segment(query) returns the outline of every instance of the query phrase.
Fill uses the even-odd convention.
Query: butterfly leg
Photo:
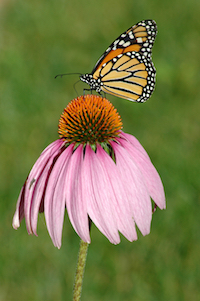
[[[90,91],[91,95],[93,90],[94,89],[83,89],[83,93],[85,96],[85,91]]]
[[[106,94],[103,90],[104,98],[106,98]]]

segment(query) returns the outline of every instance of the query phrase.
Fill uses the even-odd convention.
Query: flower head
[[[71,222],[75,230],[83,241],[90,243],[89,218],[108,239],[111,243],[116,244],[120,243],[119,231],[130,241],[137,240],[136,225],[144,236],[149,233],[152,216],[152,199],[160,209],[165,209],[165,199],[163,186],[160,178],[148,155],[137,139],[133,136],[123,132],[121,118],[110,102],[103,97],[92,95],[86,95],[73,100],[66,108],[61,116],[59,123],[59,132],[60,138],[52,143],[43,151],[30,172],[19,196],[13,221],[13,226],[16,230],[20,225],[21,220],[25,217],[26,225],[28,233],[37,235],[37,221],[39,212],[44,212],[48,230],[54,245],[60,249],[65,209],[66,208]]]

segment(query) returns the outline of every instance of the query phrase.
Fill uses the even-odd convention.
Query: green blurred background
[[[99,57],[114,39],[121,33],[142,19],[155,19],[158,26],[158,34],[153,51],[153,60],[157,69],[157,81],[154,95],[144,104],[137,104],[108,95],[108,99],[117,107],[124,123],[124,131],[135,135],[147,151],[160,174],[165,188],[167,203],[167,210],[157,210],[153,217],[151,232],[146,238],[139,234],[138,242],[129,243],[123,236],[119,245],[114,246],[93,226],[91,235],[92,242],[89,248],[82,297],[83,301],[104,300],[127,301],[131,300],[138,301],[200,300],[200,204],[199,177],[200,161],[199,156],[200,104],[200,0],[173,1],[145,0],[102,1],[33,0],[25,1],[1,0],[0,7],[0,192],[0,301],[55,300],[59,301],[72,300],[72,290],[79,243],[79,239],[66,217],[63,232],[63,243],[60,251],[54,247],[47,232],[43,214],[39,216],[38,237],[27,235],[24,220],[18,232],[12,229],[11,224],[19,192],[28,172],[43,149],[50,143],[58,138],[57,127],[59,116],[68,102],[77,96],[73,86],[78,79],[77,75],[54,79],[55,74],[70,72],[89,73]],[[82,83],[77,83],[76,88],[80,95],[86,86]]]

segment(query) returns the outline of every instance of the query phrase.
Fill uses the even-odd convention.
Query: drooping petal
[[[114,205],[114,196],[112,187],[104,165],[102,163],[99,158],[89,145],[87,145],[85,150],[84,165],[83,191],[84,197],[85,202],[87,202],[87,211],[91,219],[94,223],[105,236],[109,239],[111,243],[118,244],[120,241],[120,239],[117,227],[117,222],[116,213]]]
[[[17,203],[16,208],[16,210],[13,217],[12,225],[15,230],[16,230],[20,227],[20,223],[23,218],[24,218],[24,197],[26,182],[25,182],[20,192]]]
[[[48,174],[51,165],[55,157],[59,154],[61,145],[62,145],[64,141],[58,140],[50,144],[47,149],[44,150],[34,165],[27,179],[26,184],[24,198],[25,199],[24,206],[25,217],[27,229],[28,233],[37,235],[36,231],[37,221],[38,214],[40,205],[43,195],[46,183],[46,178]]]
[[[65,208],[65,198],[64,193],[65,187],[65,179],[70,159],[71,159],[73,148],[72,144],[66,148],[61,154],[55,163],[53,167],[49,176],[45,193],[44,202],[44,209],[46,222],[48,231],[53,242],[56,247],[60,248],[61,246],[62,231],[64,218]]]
[[[126,193],[121,180],[120,174],[117,170],[116,165],[110,156],[105,152],[101,146],[97,146],[97,150],[96,155],[101,163],[104,165],[104,169],[107,174],[108,177],[113,189],[113,204],[116,212],[117,226],[119,231],[130,241],[137,240],[137,233],[135,228],[135,224],[133,219],[133,215],[131,209],[128,198],[127,199]]]
[[[127,140],[122,139],[118,139],[118,140],[123,147],[127,150],[129,154],[138,166],[142,173],[151,197],[159,208],[161,209],[165,209],[166,205],[165,200],[164,188],[163,187],[162,182],[158,173],[151,161],[148,155],[137,139],[135,137],[126,134],[126,136]]]
[[[15,229],[17,229],[20,225],[21,220],[24,218],[25,214],[25,206],[26,208],[26,221],[28,233],[33,233],[30,223],[31,223],[30,215],[30,211],[32,202],[31,202],[34,192],[34,187],[36,184],[36,177],[40,175],[43,168],[49,159],[50,155],[57,149],[62,145],[63,141],[59,140],[56,140],[47,147],[45,149],[41,154],[37,161],[35,163],[24,184],[22,188],[17,202],[16,209],[13,219],[13,223],[12,224]]]
[[[124,186],[125,192],[126,190],[126,195],[130,205],[134,220],[143,235],[149,234],[150,230],[150,225],[152,216],[152,212],[150,196],[144,181],[143,176],[138,167],[126,149],[117,143],[112,141],[111,140],[111,144],[114,150],[116,160],[116,164],[118,171],[121,176],[121,180]]]
[[[71,157],[69,163],[67,170],[65,182],[65,187],[63,192],[66,200],[66,205],[68,213],[69,218],[75,230],[82,240],[86,242],[90,243],[89,227],[89,223],[87,211],[87,206],[83,192],[83,180],[87,175],[83,171],[83,146],[79,145]]]
[[[121,131],[120,134],[120,138],[124,138],[125,140],[129,142],[143,154],[143,155],[148,157],[149,159],[149,157],[146,151],[137,139],[137,137],[136,139],[133,135],[125,133]]]

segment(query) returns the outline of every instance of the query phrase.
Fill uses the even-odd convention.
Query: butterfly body
[[[120,35],[107,49],[97,62],[94,68],[90,74],[84,74],[80,76],[80,79],[90,85],[90,90],[94,90],[98,93],[104,92],[133,101],[140,102],[146,101],[151,95],[155,86],[155,81],[156,71],[151,58],[151,51],[157,32],[157,27],[155,21],[151,20],[146,20],[139,22]]]

